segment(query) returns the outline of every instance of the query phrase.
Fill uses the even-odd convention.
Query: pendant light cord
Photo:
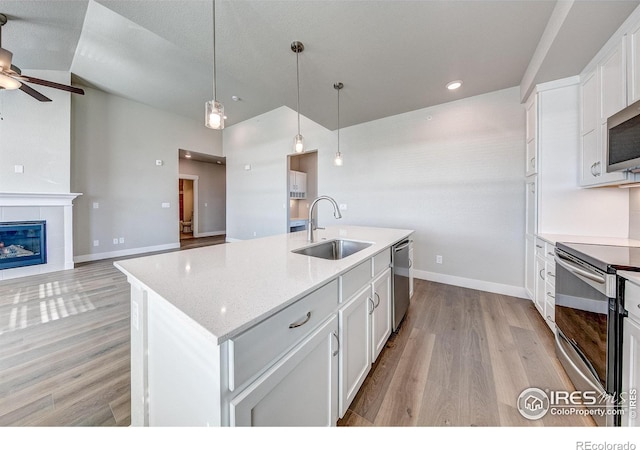
[[[297,77],[297,101],[298,123],[298,135],[300,135],[300,103],[299,98],[300,100],[299,91],[300,93],[299,72],[299,51],[300,50],[296,51],[296,65],[297,71],[296,69]]]
[[[212,0],[212,8],[213,14],[212,12],[213,24],[213,37],[212,41],[213,45],[213,96],[214,102],[217,101],[216,88],[216,56],[215,43],[216,27],[215,0]]]
[[[338,153],[340,153],[340,90],[342,89],[337,89],[338,95],[337,99],[338,99],[337,103],[338,103],[337,113],[338,125],[338,131],[337,135],[338,139]]]

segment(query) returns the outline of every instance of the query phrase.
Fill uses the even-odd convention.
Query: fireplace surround
[[[43,263],[5,269],[0,271],[0,281],[34,275],[70,269],[74,268],[73,257],[73,217],[72,213],[73,201],[80,193],[32,193],[0,192],[0,222],[46,222],[45,235],[43,244],[46,251],[46,259]],[[18,248],[12,248],[13,251],[20,252]]]

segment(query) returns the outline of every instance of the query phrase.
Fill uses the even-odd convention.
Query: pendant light
[[[340,91],[344,86],[342,82],[338,82],[333,85],[337,92],[337,114],[338,124],[337,133],[338,141],[337,152],[334,161],[335,166],[343,166],[343,159],[340,150]]]
[[[221,103],[217,101],[216,82],[216,59],[215,36],[216,32],[215,17],[215,0],[212,0],[213,20],[213,96],[213,100],[206,102],[205,109],[206,109],[205,116],[205,126],[212,129],[220,130],[224,129],[224,107]]]
[[[299,103],[300,95],[299,68],[299,54],[304,50],[304,46],[300,41],[295,41],[291,43],[291,49],[296,55],[296,63],[297,85],[297,130],[298,130],[297,134],[294,138],[294,149],[296,153],[304,152],[304,139],[300,132],[300,101]]]

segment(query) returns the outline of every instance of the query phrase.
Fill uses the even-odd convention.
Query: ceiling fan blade
[[[66,91],[77,94],[84,95],[84,91],[82,89],[45,80],[32,77],[22,74],[20,78],[28,82],[48,87]]]
[[[30,87],[23,83],[22,84],[19,88],[22,91],[26,93],[36,99],[42,102],[51,102],[52,100]]]

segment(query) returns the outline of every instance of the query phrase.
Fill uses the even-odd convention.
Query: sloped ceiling
[[[520,85],[557,2],[540,0],[464,1],[352,1],[308,0],[304,1],[216,0],[216,29],[217,96],[225,105],[229,125],[285,105],[296,110],[296,58],[289,45],[295,40],[303,41],[306,50],[300,55],[300,112],[331,130],[337,127],[335,81],[342,81],[345,86],[341,93],[341,123],[343,127],[483,93]],[[7,14],[10,21],[3,29],[2,47],[14,52],[14,62],[28,75],[28,69],[71,70],[76,82],[202,121],[204,102],[212,98],[212,1],[137,0],[0,1],[0,12]],[[535,83],[577,74],[640,1],[591,1],[579,3],[534,76]],[[461,89],[451,93],[444,88],[447,82],[457,79],[465,81]],[[242,98],[237,103],[231,100],[232,95]],[[23,95],[17,91],[4,94]]]

